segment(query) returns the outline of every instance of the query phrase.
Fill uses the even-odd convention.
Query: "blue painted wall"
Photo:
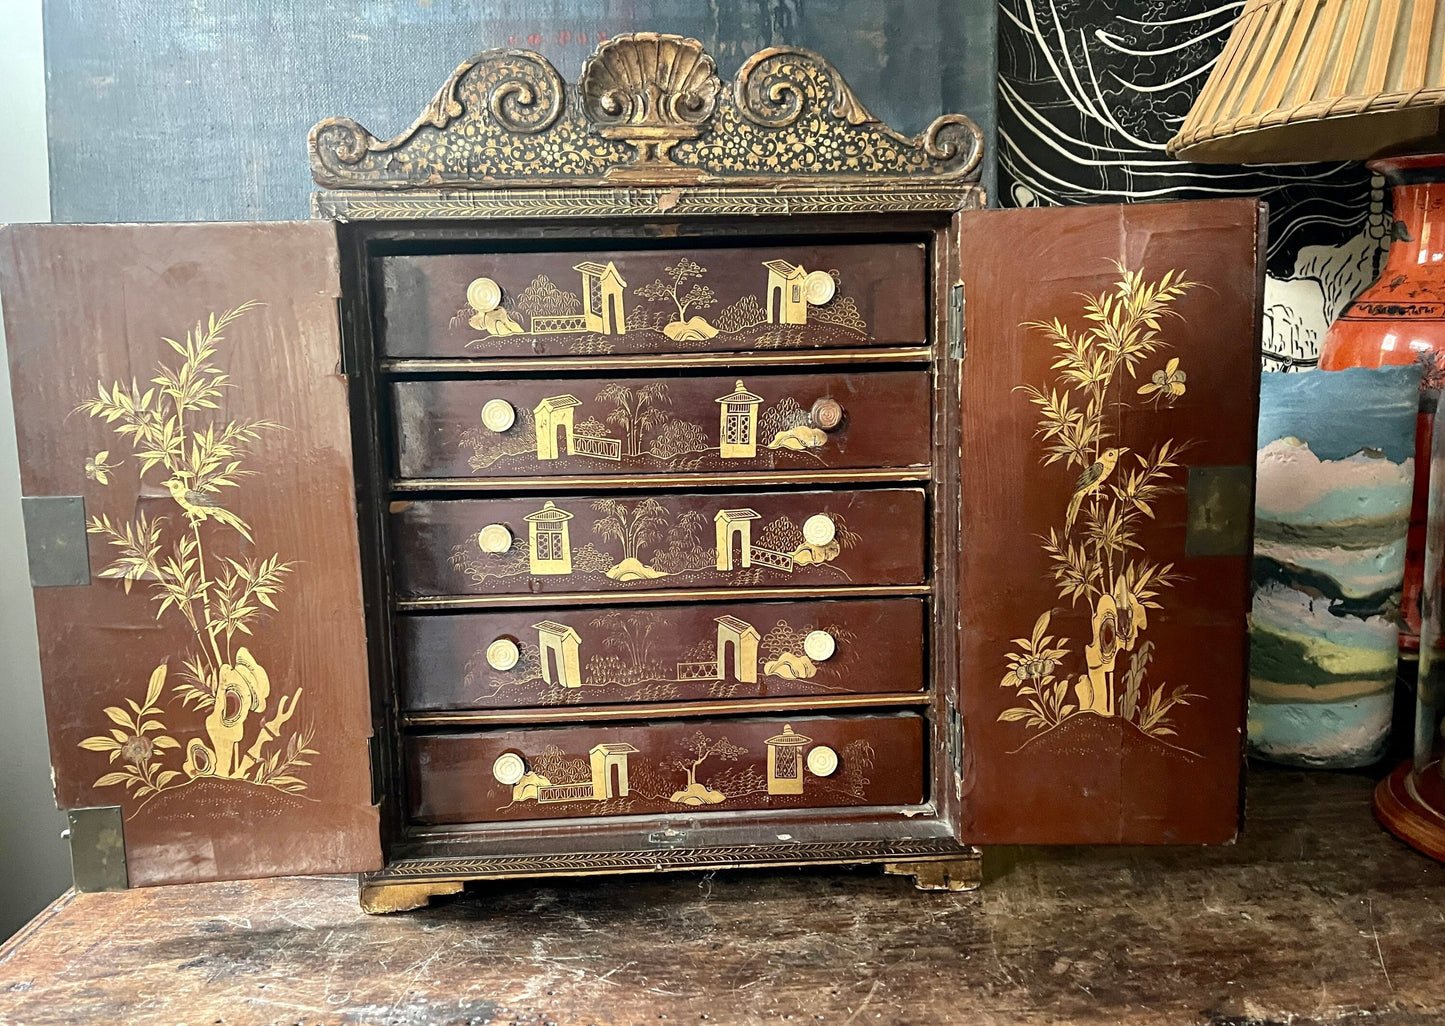
[[[898,129],[912,134],[943,112],[967,112],[991,135],[994,91],[994,5],[953,0],[752,0],[740,3],[651,0],[524,0],[504,5],[435,0],[383,3],[354,0],[197,0],[184,4],[159,4],[146,0],[50,0],[44,5],[53,218],[58,221],[293,219],[307,217],[310,181],[304,140],[311,125],[326,116],[349,115],[383,138],[407,127],[458,63],[479,50],[510,46],[540,50],[572,82],[602,33],[648,30],[681,32],[703,40],[726,78],[755,50],[784,43],[812,48],[834,61],[867,107]]]

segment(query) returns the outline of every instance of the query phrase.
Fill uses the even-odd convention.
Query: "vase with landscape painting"
[[[1420,364],[1373,369],[1262,375],[1258,442],[1249,739],[1252,754],[1295,765],[1343,767],[1369,765],[1384,755],[1392,716],[1398,652],[1399,610],[1415,471],[1415,433],[1422,368]]]

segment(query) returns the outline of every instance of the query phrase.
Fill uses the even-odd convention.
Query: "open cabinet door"
[[[337,320],[338,254],[332,224],[16,225],[0,234],[0,272],[56,801],[71,812],[78,875],[132,885],[380,869],[377,813],[372,805],[368,751],[371,726],[346,378],[341,371]],[[116,867],[117,827],[123,839],[124,867]]]
[[[1262,280],[1262,205],[1250,200],[968,213],[958,216],[965,338],[961,377],[960,690],[964,732],[962,840],[976,843],[1205,843],[1230,841],[1238,830],[1247,673],[1247,630]]]

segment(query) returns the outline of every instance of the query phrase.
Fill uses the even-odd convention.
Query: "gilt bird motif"
[[[1081,505],[1085,497],[1099,490],[1115,467],[1119,458],[1127,449],[1123,447],[1106,449],[1100,455],[1099,459],[1081,473],[1076,483],[1074,492],[1070,500],[1066,517],[1066,530],[1072,529]]]
[[[170,478],[165,483],[172,496],[193,522],[200,522],[212,518],[221,523],[234,529],[249,541],[253,541],[249,528],[241,518],[227,509],[214,502],[212,498],[201,492],[188,488],[185,483],[176,478]]]

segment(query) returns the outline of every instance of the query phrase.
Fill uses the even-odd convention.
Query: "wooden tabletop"
[[[375,918],[360,913],[352,879],[308,878],[63,896],[0,951],[0,1021],[17,1023],[234,1024],[445,1024],[908,1023],[1249,1024],[1421,1024],[1445,1022],[1445,871],[1379,831],[1368,814],[1371,779],[1358,775],[1265,770],[1250,774],[1247,833],[1237,846],[1212,849],[1014,849],[990,851],[985,889],[971,894],[915,892],[908,881],[869,868],[717,873],[487,885],[419,912]]]

